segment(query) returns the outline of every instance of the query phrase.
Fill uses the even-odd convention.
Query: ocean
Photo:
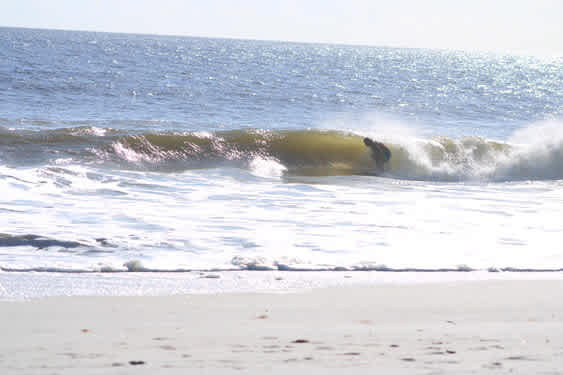
[[[102,273],[110,277],[133,271],[194,272],[231,270],[266,271],[562,271],[563,266],[563,58],[455,51],[83,32],[0,28],[0,273]],[[363,141],[365,136],[385,144],[392,154],[380,171]]]

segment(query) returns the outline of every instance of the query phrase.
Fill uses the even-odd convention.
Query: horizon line
[[[325,45],[330,46],[380,48],[395,49],[400,49],[423,50],[441,52],[459,52],[473,54],[489,54],[500,55],[521,56],[539,58],[563,58],[563,52],[548,51],[543,51],[543,53],[521,50],[504,50],[469,48],[433,47],[418,47],[399,45],[379,45],[366,43],[314,41],[270,39],[265,39],[249,37],[231,36],[212,36],[206,35],[166,33],[155,33],[128,31],[115,31],[69,28],[43,27],[0,25],[0,29],[10,29],[39,30],[65,32],[97,33],[104,34],[129,35],[163,37],[191,38],[212,39],[221,40],[244,41],[279,43],[285,43],[309,45]]]

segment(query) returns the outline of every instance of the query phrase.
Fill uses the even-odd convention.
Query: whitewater
[[[231,270],[294,271],[563,271],[561,208],[563,204],[563,72],[561,59],[445,51],[36,30],[0,28],[0,271],[5,272],[117,273],[146,271],[177,272]],[[392,156],[381,172],[377,170],[369,149],[362,143],[365,136],[386,144]]]

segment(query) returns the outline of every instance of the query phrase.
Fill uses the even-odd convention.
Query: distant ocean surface
[[[254,41],[0,28],[0,267],[1,271],[88,272],[227,270],[382,270],[390,271],[563,270],[563,59],[433,50]],[[393,156],[380,174],[362,138],[367,136],[386,144]]]

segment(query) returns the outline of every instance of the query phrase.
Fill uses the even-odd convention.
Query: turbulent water
[[[559,270],[563,269],[563,104],[563,59],[444,51],[55,31],[0,28],[0,269],[4,271],[62,271],[71,272],[238,269],[263,270]],[[390,160],[378,169],[371,151],[364,145],[364,136],[384,143],[391,152]]]

